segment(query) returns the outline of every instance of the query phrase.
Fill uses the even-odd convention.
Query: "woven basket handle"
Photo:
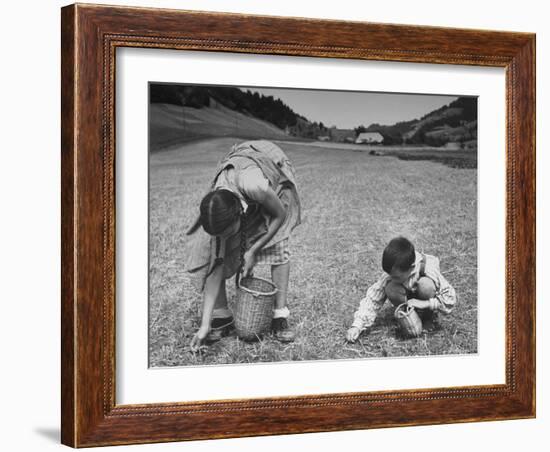
[[[403,303],[395,309],[394,316],[397,318],[404,318],[409,316],[414,309],[409,305],[407,303]]]
[[[240,279],[236,280],[237,284],[237,288],[239,288],[243,290],[254,297],[255,298],[257,298],[261,296],[272,296],[276,294],[278,290],[276,286],[270,281],[266,279],[257,277],[256,279],[262,280],[271,284],[274,288],[272,291],[268,292],[261,292],[247,287],[241,286],[240,285]],[[253,277],[253,275],[249,275],[249,277]]]

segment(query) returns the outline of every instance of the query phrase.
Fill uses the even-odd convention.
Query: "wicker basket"
[[[423,326],[420,318],[418,314],[414,308],[406,303],[403,303],[396,308],[394,315],[403,334],[408,337],[419,337],[422,333]]]
[[[274,301],[277,288],[272,282],[262,278],[254,277],[246,277],[237,282],[237,293],[235,311],[235,326],[237,334],[241,339],[248,341],[259,340],[263,334],[269,330],[271,324]]]

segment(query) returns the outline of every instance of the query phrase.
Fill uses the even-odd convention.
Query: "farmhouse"
[[[360,133],[355,141],[356,144],[380,144],[383,142],[384,138],[379,132],[363,132],[365,133]]]

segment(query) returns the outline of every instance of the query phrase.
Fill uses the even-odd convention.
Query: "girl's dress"
[[[245,142],[234,146],[218,165],[210,190],[221,188],[231,190],[239,197],[245,212],[246,250],[267,232],[272,217],[266,213],[262,205],[266,190],[270,188],[276,193],[286,210],[286,216],[283,223],[275,235],[256,255],[256,263],[276,265],[288,262],[290,257],[289,246],[289,238],[293,230],[301,221],[301,208],[292,164],[284,152],[278,146],[268,141],[263,140]],[[206,233],[202,227],[197,228],[195,223],[189,244],[186,271],[191,272],[193,282],[199,290],[203,291],[206,278],[216,259],[216,238]],[[240,248],[241,234],[237,233],[225,240],[224,246],[218,251],[223,259],[224,277],[229,278],[236,273],[240,265]]]

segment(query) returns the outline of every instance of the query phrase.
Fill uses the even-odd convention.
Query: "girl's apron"
[[[268,141],[250,141],[235,145],[218,165],[210,189],[214,189],[216,181],[221,172],[232,166],[237,173],[253,165],[259,167],[285,208],[286,212],[285,220],[275,235],[264,247],[264,249],[289,237],[293,229],[301,223],[301,208],[295,178],[294,170],[290,161],[284,152],[278,146]],[[206,277],[214,263],[215,257],[215,238],[206,233],[197,219],[188,232],[191,238],[187,251],[188,257],[185,269],[193,275],[192,282],[201,292],[204,288]],[[247,199],[246,226],[247,249],[262,236],[266,234],[272,218],[266,213],[261,205]],[[224,259],[224,277],[229,278],[236,273],[240,265],[240,233],[226,239]]]

